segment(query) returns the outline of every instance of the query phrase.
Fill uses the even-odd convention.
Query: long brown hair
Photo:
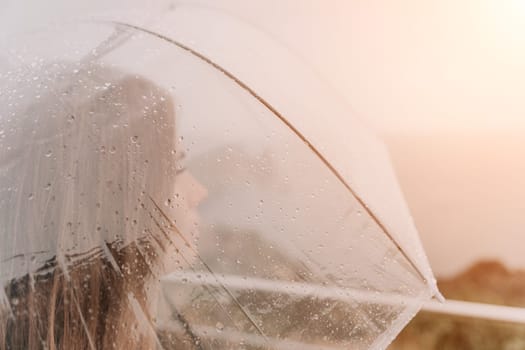
[[[166,256],[170,250],[175,252],[179,249],[173,238],[178,234],[163,211],[162,203],[173,194],[173,184],[177,171],[174,108],[168,93],[142,77],[126,74],[91,64],[81,67],[59,64],[45,70],[46,91],[32,85],[26,85],[26,102],[13,106],[14,119],[0,121],[5,130],[12,130],[0,142],[0,146],[9,145],[0,156],[6,170],[0,173],[2,224],[0,240],[7,243],[0,251],[0,278],[4,285],[0,293],[0,350],[15,349],[73,350],[78,349],[150,349],[158,345],[154,330],[153,313],[160,275],[165,271]]]

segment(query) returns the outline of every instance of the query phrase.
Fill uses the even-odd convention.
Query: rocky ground
[[[525,349],[525,326],[516,324],[455,317],[433,314],[422,312],[407,326],[388,350],[436,349],[487,350],[512,350]],[[498,262],[494,261],[484,261],[476,264],[466,271],[453,278],[439,281],[438,285],[446,298],[511,306],[525,307],[525,271],[511,271]]]

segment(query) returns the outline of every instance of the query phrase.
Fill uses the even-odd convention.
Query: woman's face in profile
[[[19,254],[30,254],[35,251],[48,252],[34,264],[41,263],[53,256],[81,254],[96,247],[120,240],[126,245],[156,229],[148,213],[153,207],[150,200],[154,202],[176,229],[168,238],[174,243],[168,245],[170,251],[162,253],[161,261],[179,261],[184,267],[195,260],[199,224],[198,205],[206,197],[207,191],[183,166],[178,150],[184,147],[178,140],[177,119],[172,96],[168,91],[141,77],[90,64],[80,70],[78,66],[62,63],[32,74],[46,75],[39,80],[49,81],[49,94],[30,99],[38,90],[31,81],[17,88],[26,95],[26,101],[12,110],[17,118],[0,120],[7,130],[14,130],[0,142],[9,146],[0,159],[11,166],[0,177],[1,187],[16,189],[18,195],[6,198],[2,207],[9,212],[17,208],[17,212],[7,215],[21,222],[10,221],[5,229],[11,236],[4,239],[6,243],[0,253],[5,258]],[[14,277],[30,272],[30,267],[17,270],[10,269]],[[145,210],[138,207],[137,203],[145,204]],[[171,271],[167,262],[165,272]]]
[[[7,281],[6,295],[16,318],[0,325],[0,339],[3,329],[14,329],[4,337],[8,348],[39,348],[25,344],[38,341],[30,337],[46,334],[46,344],[60,343],[59,350],[87,348],[86,334],[92,336],[103,349],[108,344],[118,344],[118,348],[151,348],[144,345],[154,338],[148,328],[137,332],[135,340],[129,338],[130,326],[140,323],[138,308],[145,315],[153,315],[159,287],[159,278],[177,268],[188,268],[197,258],[197,241],[199,237],[198,206],[208,192],[182,165],[182,159],[177,159],[177,121],[172,96],[164,89],[144,78],[93,64],[83,67],[62,63],[43,70],[28,71],[46,82],[46,94],[40,92],[32,79],[18,81],[17,90],[24,98],[16,104],[5,103],[11,118],[0,118],[0,127],[10,132],[0,139],[0,161],[4,166],[0,175],[0,189],[4,189],[0,203],[0,215],[4,224],[0,232],[0,281]],[[87,319],[82,317],[97,309],[98,316]],[[87,322],[89,330],[73,327]],[[27,288],[28,280],[33,281],[33,288]]]
[[[162,204],[167,209],[166,213],[172,220],[177,232],[173,232],[173,250],[166,254],[168,260],[181,260],[184,265],[193,263],[198,258],[197,249],[197,245],[199,237],[199,230],[200,218],[198,210],[199,204],[207,197],[208,193],[206,188],[187,170],[183,169],[177,173],[174,183],[174,190],[173,195]],[[167,260],[167,272],[171,271],[174,269]],[[178,234],[179,231],[184,236],[183,240]]]

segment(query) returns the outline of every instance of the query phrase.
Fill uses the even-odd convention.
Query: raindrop
[[[133,143],[137,143],[138,141],[138,136],[135,135],[131,137],[132,144]]]
[[[45,153],[45,157],[49,158],[50,157],[51,157],[53,153],[51,152],[53,151],[49,150]]]
[[[29,193],[28,200],[33,200],[34,196],[32,193],[30,195]]]
[[[224,329],[224,324],[220,322],[217,322],[216,325],[216,329],[218,332],[222,332]]]
[[[44,188],[45,190],[49,190],[51,187],[51,183],[47,183],[45,187]]]

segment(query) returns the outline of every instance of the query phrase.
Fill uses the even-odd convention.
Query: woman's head
[[[146,79],[92,64],[80,66],[57,64],[39,70],[35,80],[30,75],[17,81],[17,92],[22,97],[14,103],[2,95],[12,114],[0,117],[3,133],[0,142],[0,222],[0,239],[5,243],[0,250],[0,276],[8,302],[4,306],[0,331],[0,349],[24,348],[28,349],[149,348],[155,341],[150,322],[154,289],[161,274],[166,271],[166,265],[188,264],[194,249],[192,237],[184,237],[170,218],[170,204],[178,195],[176,181],[181,172],[175,134],[175,120],[173,102],[168,93]],[[174,209],[191,212],[191,208],[182,206]]]

